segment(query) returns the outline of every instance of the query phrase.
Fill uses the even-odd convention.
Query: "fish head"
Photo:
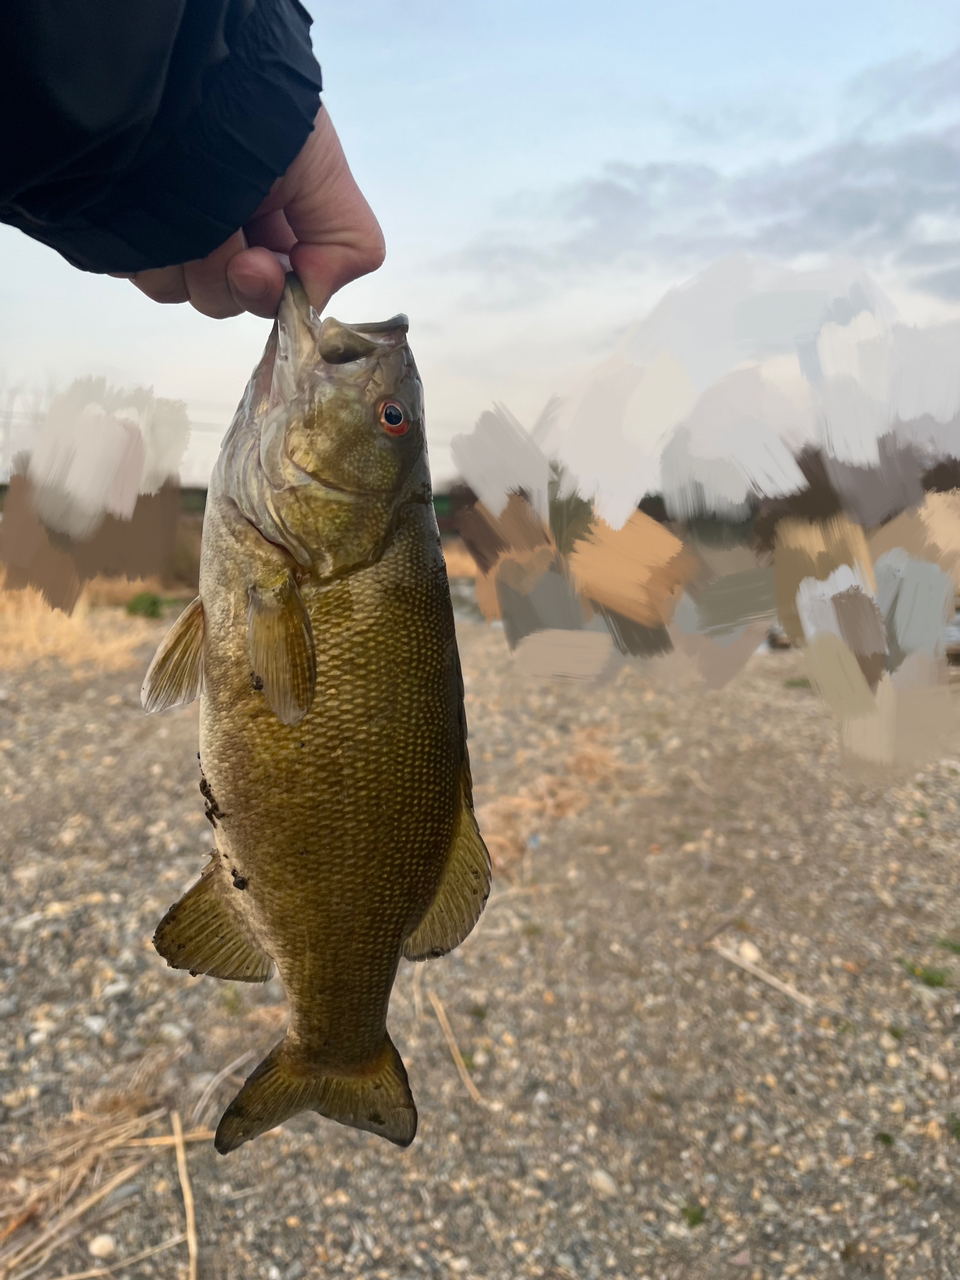
[[[412,469],[425,453],[422,385],[408,344],[406,316],[398,316],[381,324],[347,326],[331,317],[324,319],[316,334],[316,358],[311,359],[301,375],[294,411],[287,416],[284,447],[288,459],[319,483],[341,493],[380,497],[399,496]]]
[[[298,280],[290,276],[274,331],[247,394],[247,448],[243,466],[235,467],[227,485],[248,519],[271,541],[284,545],[301,565],[322,576],[370,561],[380,553],[395,524],[396,509],[405,502],[430,500],[421,381],[407,339],[407,319],[402,314],[382,323],[346,325],[331,317],[317,319]]]

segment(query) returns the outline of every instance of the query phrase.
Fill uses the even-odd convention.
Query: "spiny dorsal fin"
[[[203,872],[200,879],[165,915],[156,930],[153,941],[155,948],[171,967],[225,979],[250,982],[267,982],[272,970],[272,961],[250,934],[242,918],[229,904],[228,896],[230,889],[222,877],[216,857]]]
[[[141,702],[146,712],[150,713],[185,705],[195,700],[202,691],[203,669],[204,612],[199,595],[181,614],[161,643],[148,669],[141,691]]]
[[[316,684],[316,656],[310,619],[297,584],[288,572],[274,584],[249,587],[248,631],[250,659],[254,675],[261,679],[266,700],[282,723],[292,725],[302,720],[312,705]]]
[[[298,1059],[285,1038],[255,1069],[220,1120],[214,1141],[216,1150],[223,1155],[305,1110],[312,1110],[339,1123],[379,1135],[402,1147],[409,1146],[416,1133],[418,1117],[403,1062],[386,1032],[377,1058],[364,1072],[348,1076],[328,1075],[322,1066]]]
[[[403,955],[408,960],[415,961],[438,957],[456,948],[472,931],[486,903],[491,883],[491,865],[488,852],[481,837],[469,798],[471,789],[468,765],[465,760],[461,783],[461,806],[457,830],[444,874],[436,896],[421,923],[404,944]]]

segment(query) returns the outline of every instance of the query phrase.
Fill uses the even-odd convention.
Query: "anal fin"
[[[196,699],[202,691],[203,673],[202,655],[204,635],[204,616],[202,603],[199,595],[180,615],[159,646],[146,674],[141,691],[141,702],[146,712],[150,713],[188,704]]]
[[[403,955],[407,960],[416,961],[439,957],[455,949],[471,932],[480,917],[489,895],[491,883],[491,864],[489,854],[480,834],[472,807],[469,768],[465,763],[462,776],[460,813],[456,832],[446,868],[437,893],[423,920],[403,945]]]
[[[158,926],[153,939],[155,948],[171,967],[225,979],[249,982],[266,982],[272,971],[272,960],[253,938],[239,913],[230,906],[226,896],[227,890],[220,878],[214,861],[202,874],[200,879],[165,915]]]
[[[418,1118],[403,1062],[391,1039],[386,1033],[378,1056],[365,1071],[337,1076],[310,1062],[299,1060],[285,1038],[255,1069],[220,1120],[214,1142],[217,1151],[224,1155],[303,1111],[311,1110],[345,1125],[379,1135],[402,1147],[409,1146],[416,1134]]]
[[[249,651],[253,673],[262,681],[264,696],[282,724],[295,725],[307,714],[312,704],[316,685],[316,655],[310,618],[296,582],[289,572],[285,572],[280,580],[268,586],[249,587],[248,629]]]

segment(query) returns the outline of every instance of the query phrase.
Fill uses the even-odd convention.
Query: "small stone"
[[[949,1072],[943,1063],[937,1059],[933,1059],[929,1065],[929,1071],[931,1076],[937,1081],[941,1083],[947,1083],[949,1080]]]
[[[588,1175],[588,1181],[593,1190],[602,1197],[606,1198],[615,1197],[618,1193],[617,1184],[609,1173],[601,1169],[592,1169]]]
[[[746,1267],[750,1265],[751,1261],[751,1251],[747,1248],[740,1251],[730,1258],[730,1265],[737,1267]]]
[[[902,1061],[901,1057],[898,1052],[892,1051],[887,1054],[886,1059],[886,1065],[890,1068],[895,1068],[900,1066]]]
[[[92,1257],[99,1259],[105,1259],[113,1256],[116,1251],[116,1240],[112,1235],[104,1233],[96,1235],[88,1242],[88,1251]]]
[[[904,1099],[898,1098],[889,1104],[889,1111],[894,1114],[901,1114],[906,1110]]]
[[[780,1214],[782,1211],[780,1204],[771,1196],[764,1196],[761,1203],[761,1209],[763,1213],[771,1216]]]
[[[762,958],[762,955],[758,947],[748,939],[743,939],[738,946],[738,954],[740,958],[748,963],[755,964],[759,964]]]
[[[449,1265],[451,1270],[456,1274],[462,1274],[468,1271],[470,1267],[470,1262],[468,1257],[464,1256],[460,1256],[452,1260]]]
[[[890,1052],[895,1051],[898,1047],[898,1041],[886,1030],[879,1035],[879,1046],[886,1052]]]

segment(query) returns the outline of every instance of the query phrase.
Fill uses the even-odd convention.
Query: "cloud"
[[[868,69],[849,83],[845,95],[846,102],[861,113],[860,128],[864,128],[895,120],[928,118],[960,102],[960,47],[941,59],[931,62],[913,54]]]
[[[719,256],[746,251],[789,261],[811,254],[852,254],[871,268],[894,268],[912,286],[952,301],[960,297],[960,49],[935,64],[907,58],[869,71],[848,87],[847,97],[861,108],[849,130],[837,139],[781,161],[757,160],[726,171],[714,163],[688,161],[608,164],[600,174],[572,183],[537,203],[527,195],[517,200],[514,219],[460,253],[453,266],[480,276],[500,306],[514,299],[541,297],[595,272],[671,267],[688,272]]]

